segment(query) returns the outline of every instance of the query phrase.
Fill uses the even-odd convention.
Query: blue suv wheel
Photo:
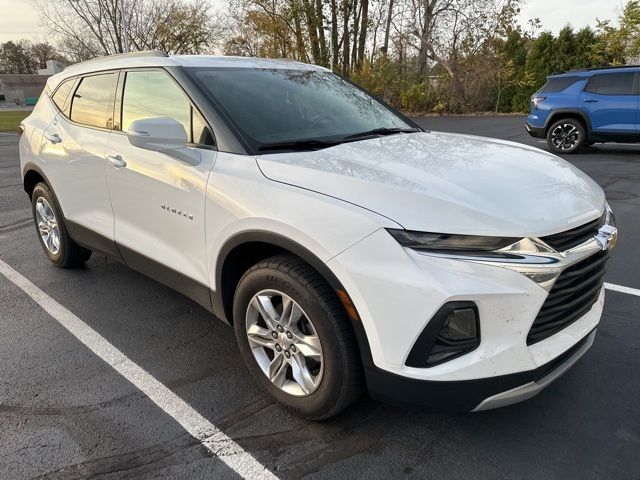
[[[582,122],[574,118],[563,118],[551,125],[547,130],[546,140],[549,147],[554,153],[560,153],[567,154],[576,152],[585,144],[586,136],[586,130]]]

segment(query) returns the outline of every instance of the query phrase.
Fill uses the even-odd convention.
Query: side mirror
[[[158,117],[141,119],[131,122],[127,135],[130,144],[136,147],[148,150],[160,152],[194,166],[199,164],[201,160],[200,152],[196,149],[186,148],[187,134],[182,124],[169,117]]]

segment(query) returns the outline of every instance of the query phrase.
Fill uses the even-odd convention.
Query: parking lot
[[[265,477],[266,473],[250,469],[257,464],[281,479],[313,478],[528,479],[640,479],[640,254],[640,145],[597,145],[567,159],[593,177],[605,190],[618,222],[621,237],[605,281],[628,288],[630,293],[608,290],[604,312],[594,346],[573,369],[534,399],[515,406],[476,414],[439,414],[400,410],[363,398],[336,419],[320,423],[307,422],[290,415],[258,390],[241,361],[232,329],[183,296],[123,266],[95,254],[82,270],[55,269],[41,252],[30,216],[30,206],[21,184],[16,136],[0,134],[0,267],[4,261],[14,277],[0,276],[0,478],[214,478]],[[524,117],[430,117],[416,120],[426,128],[497,137],[544,148],[545,144],[524,132]]]

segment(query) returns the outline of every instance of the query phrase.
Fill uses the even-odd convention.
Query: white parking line
[[[15,133],[12,133],[0,132],[0,136],[16,136],[19,134]]]
[[[167,387],[127,357],[103,337],[72,313],[0,259],[0,273],[22,290],[52,317],[95,354],[140,390],[166,413],[172,417],[191,435],[198,440],[213,454],[242,477],[248,479],[278,479],[275,475],[260,463],[251,455],[174,393]]]
[[[605,283],[605,288],[609,290],[615,291],[632,295],[640,297],[640,289],[636,289],[609,283]]]

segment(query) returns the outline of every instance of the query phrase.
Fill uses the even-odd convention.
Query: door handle
[[[47,133],[49,132],[45,133],[45,136],[51,143],[56,144],[60,143],[63,141],[58,133]]]
[[[585,99],[584,102],[587,103],[596,103],[599,101],[595,99]]]
[[[122,168],[126,167],[127,163],[122,158],[120,155],[110,155],[106,157],[107,162],[114,166],[116,168]]]

